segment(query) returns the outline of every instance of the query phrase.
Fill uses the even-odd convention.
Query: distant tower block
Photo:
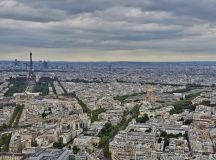
[[[36,84],[36,76],[34,75],[33,68],[32,55],[31,51],[30,54],[30,62],[29,73],[27,81],[27,83],[30,87],[31,86]]]
[[[144,101],[153,102],[157,101],[158,99],[158,97],[155,97],[153,93],[153,87],[152,86],[148,86],[147,93],[145,97],[144,96]]]
[[[112,67],[113,66],[109,65],[109,71],[112,71]]]
[[[43,67],[44,69],[48,69],[48,62],[46,61],[43,62]]]
[[[17,60],[16,58],[15,60],[15,64],[13,65],[17,66],[18,65]]]
[[[23,63],[25,65],[26,71],[28,67],[28,63]]]

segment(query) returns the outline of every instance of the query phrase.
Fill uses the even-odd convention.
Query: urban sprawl
[[[96,160],[100,159],[111,160],[216,160],[216,109],[216,63],[210,62],[154,63],[130,62],[95,62],[77,63],[64,62],[32,61],[34,55],[30,52],[30,62],[17,61],[0,61],[0,160]]]

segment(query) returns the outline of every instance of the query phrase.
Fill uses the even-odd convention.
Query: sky
[[[0,60],[28,60],[30,50],[32,51],[34,60],[65,61],[146,61],[150,62],[171,61],[216,61],[216,0],[62,0],[0,0]]]

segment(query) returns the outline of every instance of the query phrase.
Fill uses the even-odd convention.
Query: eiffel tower
[[[32,69],[33,67],[32,57],[32,53],[30,51],[30,65],[29,72],[28,76],[27,81],[28,86],[32,86],[36,84],[36,77]]]

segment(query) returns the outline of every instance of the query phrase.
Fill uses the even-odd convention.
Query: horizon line
[[[199,61],[193,60],[195,61],[127,61],[121,60],[123,61],[119,60],[121,61],[103,61],[105,60],[97,61],[58,61],[42,60],[33,60],[33,62],[37,62],[41,61],[44,62],[42,61],[51,62],[61,62],[76,63],[97,63],[101,62],[108,63],[114,63],[118,62],[125,63],[123,62],[142,63],[184,63],[199,62],[214,62],[215,64],[216,60],[212,61],[212,60]],[[16,60],[0,60],[0,62],[13,62]],[[27,62],[25,61],[29,62],[29,60],[18,60],[17,58],[17,61],[23,62]]]

